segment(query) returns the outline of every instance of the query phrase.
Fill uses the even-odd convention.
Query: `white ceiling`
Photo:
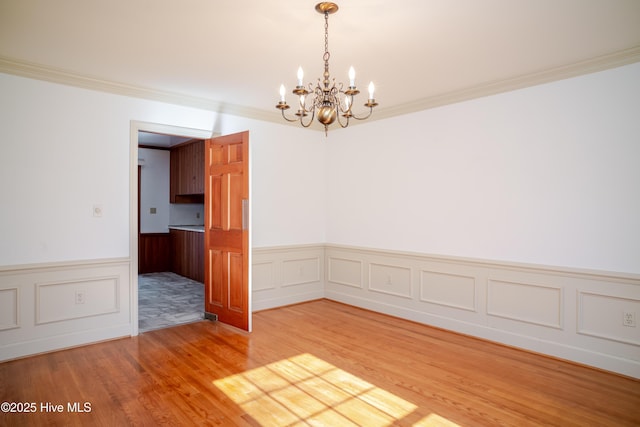
[[[323,70],[324,18],[314,10],[316,0],[233,0],[0,0],[0,71],[44,77],[57,75],[86,81],[116,83],[123,87],[175,95],[192,100],[210,101],[221,109],[242,110],[278,120],[278,87],[283,82],[289,90],[296,84],[296,69],[301,65],[305,70],[305,82],[315,82]],[[640,0],[339,0],[340,10],[328,20],[331,76],[346,83],[349,65],[355,66],[357,84],[363,92],[358,103],[365,103],[367,82],[374,80],[381,118],[427,107],[615,66],[640,61]]]

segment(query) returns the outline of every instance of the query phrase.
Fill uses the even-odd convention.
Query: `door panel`
[[[205,144],[205,172],[207,187],[205,193],[205,248],[207,264],[205,271],[205,311],[217,315],[219,321],[224,322],[245,330],[250,330],[250,323],[248,276],[249,256],[248,238],[249,234],[248,225],[243,220],[243,201],[249,198],[248,131],[207,140]]]
[[[211,206],[207,203],[207,211],[208,215],[205,215],[205,218],[209,217],[210,229],[222,229],[222,208],[220,203],[216,203]],[[222,194],[222,176],[209,176],[209,187],[208,192],[211,193],[209,199],[213,201],[217,200],[221,200]]]
[[[229,230],[235,230],[242,229],[242,205],[243,179],[243,175],[232,174],[234,175],[229,175],[229,196],[232,203],[230,203],[228,216],[229,220]]]
[[[205,283],[213,282],[214,283],[222,283],[223,277],[223,270],[222,266],[223,258],[223,253],[219,250],[212,249],[208,251],[209,258],[205,272],[206,273],[208,269],[208,277],[205,277]],[[219,307],[223,307],[223,301],[222,286],[208,286],[207,284],[205,291],[205,296],[206,306],[209,307],[209,305]],[[215,312],[207,307],[206,311],[211,312]]]
[[[242,281],[243,275],[243,254],[230,252],[229,255],[229,276],[239,282]],[[243,287],[231,287],[229,295],[229,309],[238,312],[244,310],[244,301],[246,297]]]

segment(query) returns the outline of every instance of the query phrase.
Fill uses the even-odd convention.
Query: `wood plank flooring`
[[[326,300],[322,300],[254,313],[254,333],[247,334],[217,323],[204,321],[150,332],[133,337],[7,362],[0,364],[0,402],[35,404],[35,414],[0,413],[0,426],[77,425],[105,426],[156,425],[284,426],[288,425],[367,426],[528,426],[640,426],[640,385],[639,381],[367,311]],[[62,404],[62,412],[46,412],[47,408],[59,408]]]

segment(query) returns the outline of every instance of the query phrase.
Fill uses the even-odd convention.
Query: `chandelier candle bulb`
[[[280,96],[280,102],[284,103],[285,101],[285,92],[286,94],[285,86],[282,84],[281,83],[279,92]]]
[[[355,87],[355,71],[353,67],[354,66],[351,66],[348,73],[350,81],[350,87]]]
[[[300,66],[297,71],[298,85],[299,87],[303,86],[303,77],[304,75],[302,67]]]
[[[369,96],[369,100],[373,100],[374,98],[374,92],[375,88],[373,82],[370,82],[369,86],[368,87]]]

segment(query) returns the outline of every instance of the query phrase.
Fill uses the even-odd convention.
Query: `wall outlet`
[[[635,313],[633,312],[623,312],[623,326],[632,327],[636,327],[636,320]]]
[[[76,291],[75,294],[75,304],[85,304],[86,299],[85,298],[85,292],[83,291]]]

